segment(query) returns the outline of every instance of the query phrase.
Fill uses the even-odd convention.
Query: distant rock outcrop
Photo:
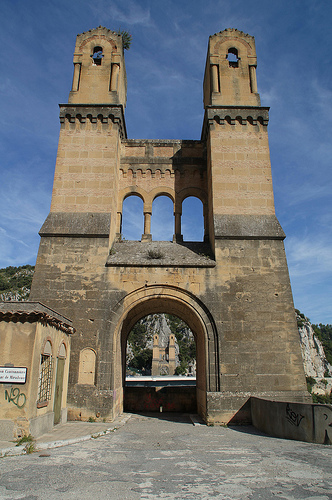
[[[319,378],[330,377],[332,376],[332,365],[327,361],[323,346],[321,342],[316,335],[309,319],[298,311],[296,311],[297,317],[299,335],[300,335],[301,348],[304,365],[304,370],[307,377]]]

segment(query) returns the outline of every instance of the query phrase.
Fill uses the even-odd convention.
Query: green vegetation
[[[316,379],[310,376],[307,376],[306,379],[307,385],[307,389],[310,394],[312,391],[312,389],[316,382]]]
[[[152,360],[152,349],[147,348],[147,342],[152,339],[152,335],[148,332],[146,324],[146,318],[144,318],[136,323],[130,333],[128,337],[128,344],[132,352],[132,358],[127,361],[128,369],[137,372],[141,372],[147,374],[151,374]]]
[[[160,250],[156,249],[156,250],[151,249],[148,251],[147,258],[152,259],[162,259],[164,256],[162,252]]]
[[[6,268],[0,269],[0,300],[6,300],[10,299],[15,300],[27,300],[30,293],[31,284],[34,271],[34,266],[27,265],[17,267],[11,266]]]
[[[324,325],[320,323],[319,325],[313,324],[312,325],[313,331],[314,329],[315,334],[321,342],[323,346],[326,358],[329,363],[332,364],[332,325],[330,324]]]
[[[178,317],[166,314],[168,324],[172,332],[175,336],[177,340],[179,348],[179,357],[180,365],[176,368],[175,375],[184,375],[188,372],[189,364],[196,359],[196,344],[193,335],[188,336],[188,328],[187,324]]]
[[[324,395],[312,393],[312,399],[313,403],[324,404],[328,404],[332,405],[332,391],[330,394]]]
[[[305,322],[307,319],[303,313],[302,313],[297,309],[295,309],[295,310],[297,317],[297,324],[298,328],[302,328],[303,327]]]
[[[129,32],[125,30],[121,30],[121,28],[119,28],[119,29],[117,32],[118,35],[122,36],[123,47],[125,50],[129,50],[132,42],[132,36]]]
[[[26,454],[30,454],[34,452],[35,450],[35,442],[34,437],[30,434],[22,437],[16,441],[16,446],[19,446],[25,444],[24,451],[25,449]]]
[[[25,435],[20,438],[16,440],[16,446],[19,446],[25,443],[30,443],[34,441],[34,439],[32,435],[30,433],[29,435]]]
[[[307,376],[306,379],[308,392],[311,393],[313,403],[320,404],[332,404],[332,391],[328,394],[320,394],[312,393],[312,389],[313,387],[316,383],[316,379],[310,376]],[[327,385],[327,381],[323,379],[322,382],[326,387]]]

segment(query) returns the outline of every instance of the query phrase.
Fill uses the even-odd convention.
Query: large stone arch
[[[215,323],[207,307],[196,297],[192,293],[174,286],[166,285],[152,285],[142,287],[128,294],[119,301],[111,313],[113,328],[112,335],[109,340],[112,341],[113,348],[106,348],[104,353],[111,352],[111,359],[102,361],[110,366],[110,385],[113,389],[115,398],[114,407],[116,413],[123,410],[123,389],[125,378],[125,356],[127,337],[135,323],[140,319],[149,314],[165,312],[177,316],[185,321],[194,333],[197,350],[197,399],[198,411],[204,418],[206,414],[206,394],[210,391],[214,392],[219,390],[219,375],[218,338]]]

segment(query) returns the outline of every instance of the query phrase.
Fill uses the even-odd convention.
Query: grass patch
[[[22,437],[17,440],[16,441],[16,446],[19,446],[26,443],[32,443],[34,440],[33,436],[30,433],[27,437],[26,435]]]
[[[148,250],[147,258],[150,259],[163,259],[164,256],[161,250],[155,249],[152,249]]]
[[[20,446],[24,444],[25,444],[24,451],[25,449],[26,454],[30,454],[34,452],[35,450],[35,442],[33,437],[30,433],[27,437],[26,435],[16,441],[16,446]]]

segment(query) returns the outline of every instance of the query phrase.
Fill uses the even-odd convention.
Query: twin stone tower
[[[110,420],[123,410],[127,336],[138,320],[152,313],[169,313],[185,321],[195,335],[197,355],[196,410],[209,423],[245,422],[248,417],[248,401],[251,396],[301,402],[307,399],[306,385],[283,240],[285,236],[275,214],[268,140],[269,108],[261,106],[256,81],[256,54],[254,37],[234,29],[227,29],[210,37],[203,85],[204,113],[201,140],[133,140],[127,138],[124,111],[126,103],[126,74],[122,37],[114,31],[99,27],[77,36],[74,57],[74,75],[68,103],[60,105],[60,133],[50,213],[40,231],[41,240],[30,299],[44,303],[72,320],[76,330],[72,340],[68,394],[68,416],[72,419],[98,415]],[[160,195],[169,196],[174,206],[174,236],[172,242],[152,242],[151,227],[152,201]],[[181,231],[182,202],[191,195],[202,201],[204,218],[204,242],[183,242]],[[132,194],[143,200],[144,228],[141,241],[123,241],[121,234],[123,201]]]

